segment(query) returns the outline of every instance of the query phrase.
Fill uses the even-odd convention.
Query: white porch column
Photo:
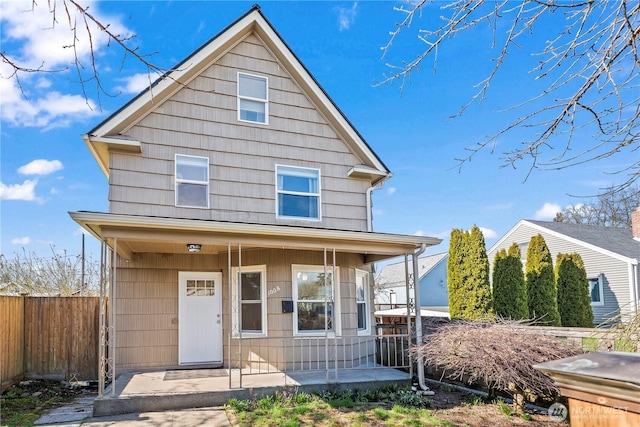
[[[109,344],[112,374],[112,383],[111,396],[115,398],[116,390],[116,358],[115,354],[116,348],[116,293],[117,271],[117,238],[114,238],[111,265],[112,269],[111,274],[111,280],[109,304],[110,312],[110,323]]]

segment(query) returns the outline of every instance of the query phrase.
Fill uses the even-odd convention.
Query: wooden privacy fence
[[[98,378],[99,312],[99,297],[18,297],[0,296],[0,378],[3,389],[22,377],[37,378],[64,379],[92,380]]]

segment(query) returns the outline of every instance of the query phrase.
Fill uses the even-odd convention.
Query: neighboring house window
[[[205,157],[199,157],[183,155],[175,155],[175,202],[176,206],[207,208],[209,207],[209,159]]]
[[[276,201],[277,217],[283,217],[309,219],[316,220],[320,220],[320,171],[315,169],[276,165]]]
[[[293,282],[294,314],[294,333],[299,334],[325,334],[325,329],[333,333],[339,331],[338,321],[339,317],[336,305],[338,284],[334,282],[335,277],[330,268],[326,270],[326,281],[324,266],[292,266]]]
[[[599,306],[604,305],[603,288],[603,275],[601,274],[596,277],[588,279],[591,299],[591,305]]]
[[[238,73],[238,120],[264,124],[268,124],[268,82],[267,78],[248,74]]]
[[[358,334],[366,335],[370,333],[369,322],[370,324],[369,311],[369,276],[368,272],[360,270],[356,270],[356,296],[357,318],[357,328]]]
[[[233,312],[233,335],[237,337],[240,326],[242,329],[242,334],[266,335],[267,331],[266,300],[266,266],[262,266],[254,266],[242,267],[240,271],[237,267],[232,269],[234,283],[232,285],[234,306],[236,307]],[[238,324],[239,313],[241,313],[242,321]],[[240,299],[238,302],[238,291],[240,291]]]

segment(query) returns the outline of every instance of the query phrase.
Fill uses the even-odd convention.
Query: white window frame
[[[358,335],[371,335],[370,289],[370,275],[368,271],[356,269],[356,284],[355,288],[356,292],[355,298],[356,306],[356,327]],[[364,307],[365,319],[366,324],[364,328],[359,328],[358,323],[358,306],[360,305]],[[358,285],[358,279],[362,277],[364,292],[364,300],[359,302],[357,293]]]
[[[268,335],[267,320],[267,292],[266,265],[257,265],[253,266],[232,267],[232,300],[236,305],[236,309],[232,311],[232,335],[237,338],[242,324],[239,320],[239,308],[243,302],[238,300],[238,295],[240,287],[240,274],[261,272],[261,310],[262,330],[258,332],[253,330],[242,330],[242,337],[265,337]]]
[[[591,282],[596,280],[597,284],[598,290],[600,297],[600,301],[591,301],[591,307],[592,306],[604,306],[605,304],[604,300],[603,283],[603,278],[604,280],[603,274],[600,274],[595,277],[589,277],[588,279],[590,286],[589,290],[590,300],[591,300]]]
[[[298,328],[298,286],[296,278],[298,273],[303,274],[307,272],[318,273],[324,273],[326,267],[315,265],[292,265],[292,290],[294,311],[293,314],[293,324],[294,336],[325,336],[325,329],[306,331],[300,331]],[[326,301],[333,303],[333,329],[326,331],[328,335],[332,337],[336,334],[341,335],[341,318],[339,290],[340,289],[339,272],[339,267],[336,267],[332,274],[333,280],[333,291],[332,300]],[[320,303],[324,303],[324,300],[302,300],[304,301]],[[327,266],[326,272],[331,273],[331,268]]]
[[[257,124],[268,125],[269,123],[269,102],[268,98],[269,88],[268,77],[241,72],[237,72],[237,115],[238,121]],[[244,76],[255,79],[264,80],[265,84],[265,98],[256,98],[240,94],[240,86],[241,76]],[[247,101],[259,103],[264,103],[264,121],[253,120],[249,120],[241,118],[242,107],[241,109],[242,101]]]
[[[194,156],[181,154],[175,154],[174,169],[174,180],[175,206],[182,207],[208,209],[210,204],[209,169],[209,157]],[[179,176],[178,172],[179,158],[188,159],[186,158],[204,160],[206,165],[205,170],[205,180],[202,181],[198,180],[194,180],[184,179]],[[205,199],[206,206],[194,205],[179,204],[179,184],[199,185],[205,187]]]
[[[293,219],[307,221],[322,221],[321,186],[321,173],[320,169],[286,165],[280,164],[276,164],[275,171],[275,199],[276,219]],[[317,216],[315,217],[294,216],[286,215],[280,215],[279,195],[288,195],[314,197],[317,199]],[[279,189],[278,179],[281,173],[280,171],[286,169],[293,171],[298,171],[302,175],[317,175],[317,192],[300,192],[283,190]]]

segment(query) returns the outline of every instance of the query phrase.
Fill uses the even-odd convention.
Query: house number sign
[[[275,286],[277,287],[268,290],[268,296],[271,296],[275,294],[281,290],[279,286]]]

